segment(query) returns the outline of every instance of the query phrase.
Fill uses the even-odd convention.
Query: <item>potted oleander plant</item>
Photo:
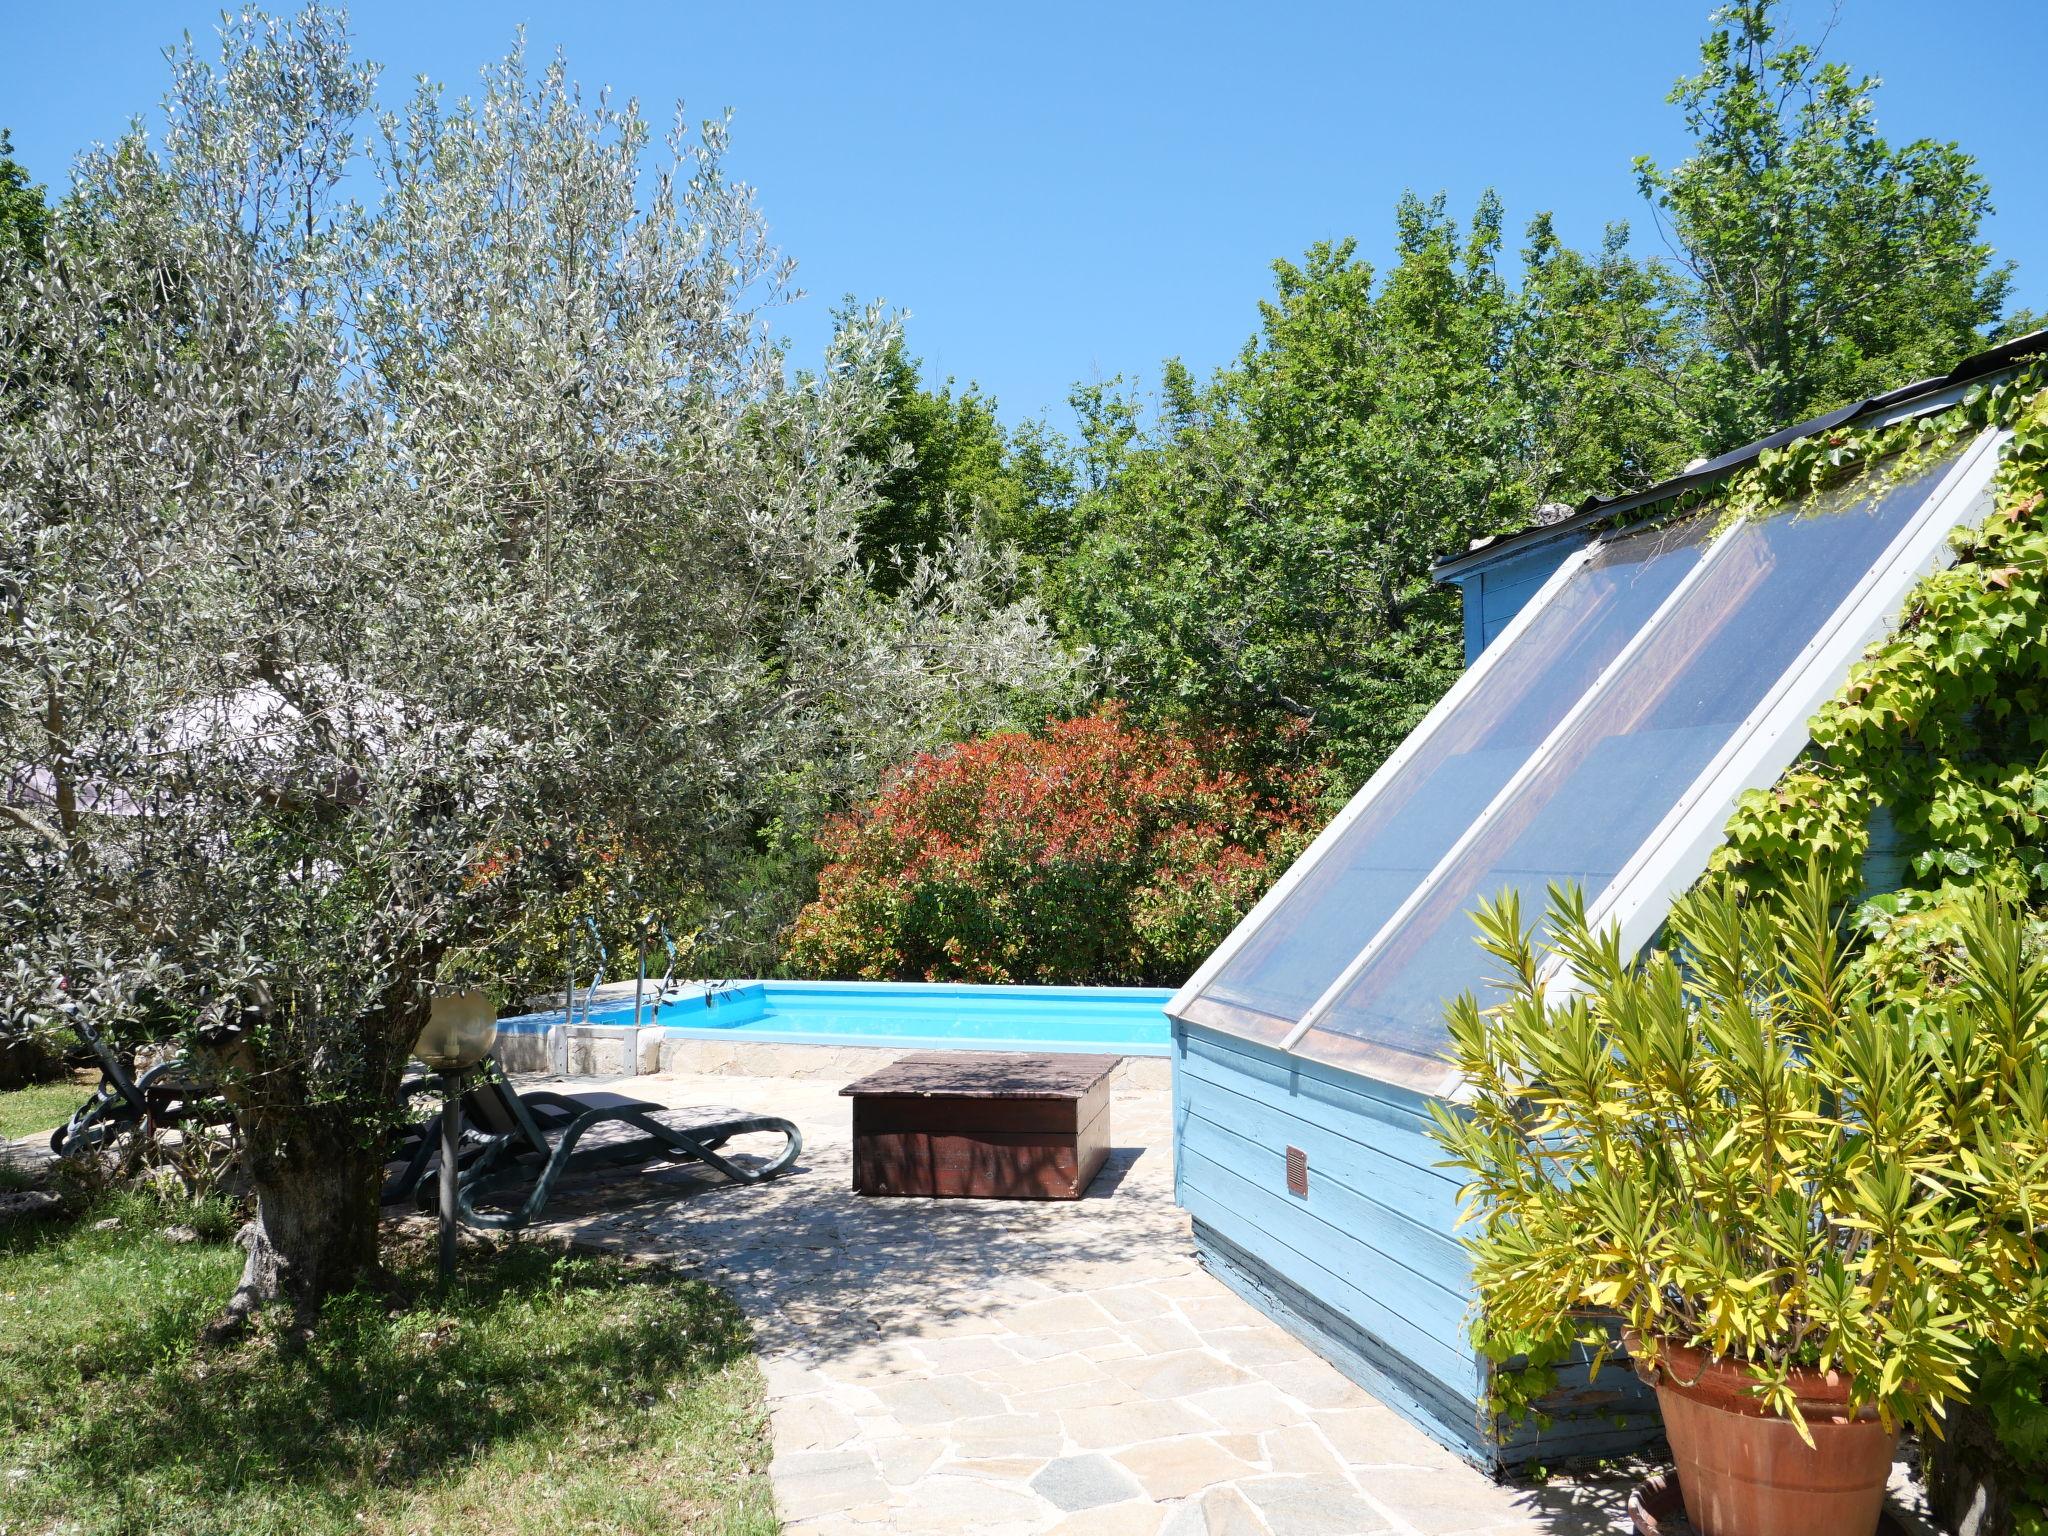
[[[1838,919],[1835,893],[1817,869],[1791,894],[1744,900],[1726,886],[1697,892],[1676,907],[1666,948],[1639,960],[1589,924],[1580,895],[1556,890],[1542,943],[1507,897],[1481,914],[1481,944],[1504,968],[1504,1002],[1486,1008],[1467,995],[1449,1009],[1453,1055],[1467,1091],[1437,1111],[1438,1136],[1468,1181],[1469,1251],[1484,1340],[1588,1347],[1596,1368],[1620,1344],[1658,1395],[1689,1520],[1705,1536],[1872,1536],[1902,1426],[1939,1433],[1945,1405],[1966,1396],[1978,1346],[2037,1349],[2048,1336],[2048,1278],[2039,1241],[2048,1218],[2048,967],[2027,959],[2017,916],[1988,896],[1971,904],[1946,975],[1911,999],[1889,996]]]

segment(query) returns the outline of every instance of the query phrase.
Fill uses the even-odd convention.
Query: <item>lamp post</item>
[[[497,1030],[495,1005],[481,988],[436,995],[431,999],[429,1017],[416,1042],[414,1052],[425,1065],[441,1074],[444,1096],[440,1133],[438,1280],[444,1289],[452,1278],[456,1247],[461,1085],[463,1077],[484,1059],[494,1044]]]

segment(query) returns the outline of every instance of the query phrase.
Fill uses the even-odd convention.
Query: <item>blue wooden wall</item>
[[[1501,1443],[1479,1421],[1487,1368],[1469,1343],[1469,1269],[1455,1233],[1457,1182],[1439,1161],[1423,1099],[1405,1089],[1307,1062],[1206,1028],[1176,1022],[1174,1032],[1176,1196],[1193,1219],[1196,1240],[1207,1267],[1384,1402],[1475,1463],[1493,1465],[1617,1451],[1640,1445],[1655,1433],[1654,1404],[1625,1368],[1611,1363],[1590,1386],[1582,1364],[1564,1370],[1547,1431],[1524,1425]],[[1307,1196],[1287,1191],[1287,1148],[1307,1154]]]
[[[1463,599],[1465,659],[1468,666],[1500,633],[1570,553],[1580,545],[1577,539],[1560,538],[1490,563],[1478,564],[1448,579],[1461,588]]]

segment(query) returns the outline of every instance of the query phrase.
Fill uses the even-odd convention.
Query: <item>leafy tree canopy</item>
[[[10,136],[5,129],[0,129],[0,247],[20,251],[33,263],[41,260],[48,213],[43,187],[30,182],[27,169],[15,160]]]
[[[1671,94],[1695,143],[1690,157],[1666,170],[1644,156],[1635,162],[1640,189],[1656,208],[1678,261],[1671,297],[1693,333],[1686,385],[1707,448],[1728,448],[1825,409],[1943,370],[1979,347],[1999,320],[2011,282],[2012,264],[1995,265],[1980,228],[1991,209],[1989,185],[1957,144],[1922,138],[1894,149],[1877,131],[1874,92],[1879,82],[1781,35],[1776,0],[1742,0],[1721,10],[1701,50],[1701,71],[1680,80]]]
[[[218,1075],[234,1104],[258,1211],[239,1306],[285,1297],[308,1309],[374,1268],[382,1143],[399,1076],[437,987],[515,981],[525,918],[621,854],[714,889],[768,815],[802,821],[921,749],[1063,703],[1068,664],[1032,605],[1010,601],[1008,565],[968,538],[915,561],[890,594],[876,591],[856,555],[877,472],[851,446],[871,426],[891,333],[876,315],[846,328],[817,376],[793,380],[765,319],[789,278],[750,191],[724,174],[725,123],[678,124],[662,155],[639,109],[581,97],[560,58],[535,71],[516,50],[455,104],[423,80],[402,109],[372,118],[373,69],[353,57],[342,17],[317,5],[286,21],[248,12],[223,21],[218,55],[174,51],[166,137],[89,154],[45,230],[42,271],[23,281],[23,252],[0,248],[0,356],[19,358],[35,406],[0,423],[0,1021],[53,1022],[85,1009],[104,1029],[173,1035]]]
[[[1619,228],[1594,256],[1565,249],[1544,217],[1530,226],[1526,283],[1517,291],[1501,274],[1502,207],[1489,195],[1462,226],[1443,202],[1408,196],[1396,211],[1396,262],[1383,276],[1357,257],[1354,241],[1318,244],[1299,262],[1275,263],[1275,294],[1261,305],[1261,329],[1233,363],[1201,383],[1177,362],[1166,365],[1156,420],[1113,386],[1077,393],[1081,440],[1072,452],[1066,548],[1038,550],[1053,572],[1043,597],[1075,635],[1098,648],[1107,685],[1155,711],[1242,727],[1293,717],[1313,728],[1287,742],[1333,747],[1355,779],[1371,769],[1447,685],[1460,663],[1457,599],[1428,580],[1433,557],[1526,517],[1540,501],[1651,479],[1681,464],[1686,441],[1670,424],[1676,329],[1660,305],[1653,275],[1625,252]]]
[[[1008,459],[1008,444],[993,401],[972,384],[957,393],[952,379],[935,391],[922,387],[919,361],[911,356],[900,331],[891,338],[872,384],[875,397],[871,419],[850,445],[853,455],[875,467],[876,492],[859,528],[860,553],[884,589],[898,589],[921,555],[938,551],[979,510],[999,517],[1019,502],[1024,490]],[[865,324],[864,314],[848,300],[837,316],[840,333]]]
[[[2012,275],[1980,237],[1990,192],[1967,153],[1929,139],[1894,148],[1877,133],[1872,80],[1781,36],[1775,0],[1745,0],[1717,14],[1696,73],[1673,91],[1695,151],[1670,170],[1639,159],[1636,175],[1672,250],[1670,259],[1631,253],[1627,225],[1612,224],[1592,251],[1567,246],[1545,213],[1528,224],[1517,276],[1502,268],[1504,210],[1490,194],[1462,225],[1436,200],[1407,196],[1396,210],[1394,262],[1378,274],[1343,240],[1278,263],[1257,333],[1238,357],[1204,381],[1170,360],[1151,402],[1120,380],[1077,388],[1072,441],[1038,428],[1012,439],[1011,462],[1033,464],[991,528],[1022,546],[1024,568],[1069,638],[1096,651],[1099,687],[1145,714],[1263,730],[1277,745],[1334,750],[1353,781],[1368,773],[1446,686],[1461,664],[1456,597],[1431,586],[1429,564],[1478,536],[1526,524],[1547,505],[1643,487],[1708,454],[1822,410],[1940,370],[2033,316],[2001,317]],[[1272,729],[1289,716],[1311,724],[1307,734]]]

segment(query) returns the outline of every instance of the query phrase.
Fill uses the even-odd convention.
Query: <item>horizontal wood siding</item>
[[[1195,1245],[1206,1267],[1254,1306],[1280,1324],[1381,1401],[1463,1457],[1479,1465],[1492,1466],[1495,1454],[1478,1427],[1472,1395],[1451,1390],[1410,1366],[1406,1359],[1361,1328],[1343,1309],[1305,1287],[1273,1263],[1240,1243],[1192,1209]]]
[[[1487,1368],[1469,1342],[1469,1265],[1455,1235],[1457,1180],[1442,1167],[1423,1100],[1407,1090],[1283,1054],[1197,1026],[1175,1023],[1174,1044],[1176,1196],[1195,1221],[1198,1246],[1213,1271],[1375,1394],[1461,1454],[1482,1464],[1618,1450],[1646,1439],[1645,1395],[1623,1368],[1610,1368],[1588,1387],[1583,1364],[1564,1369],[1552,1427],[1540,1433],[1530,1425],[1498,1445],[1478,1424]],[[1306,1158],[1306,1194],[1289,1192],[1289,1148]]]
[[[1912,852],[1889,807],[1874,803],[1868,815],[1869,842],[1860,872],[1862,887],[1861,895],[1866,898],[1893,893],[1905,886],[1910,873]]]
[[[1481,617],[1480,591],[1477,572],[1449,579],[1450,583],[1456,585],[1460,592],[1465,664],[1469,666],[1484,648],[1484,633]]]
[[[1558,541],[1480,572],[1477,583],[1481,596],[1481,647],[1491,644],[1577,546],[1572,541]]]
[[[1461,590],[1464,620],[1465,659],[1468,666],[1501,632],[1565,558],[1580,546],[1575,539],[1559,539],[1489,565],[1478,566],[1453,578]]]

